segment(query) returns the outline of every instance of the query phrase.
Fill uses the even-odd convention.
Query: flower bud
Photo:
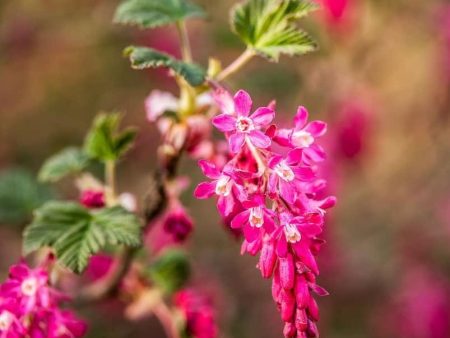
[[[318,321],[320,317],[319,314],[319,310],[318,305],[314,298],[312,297],[310,297],[308,307],[308,312],[310,316],[314,321]]]
[[[89,208],[101,208],[105,206],[105,196],[103,191],[89,190],[83,190],[81,194],[80,199],[80,203],[86,207]]]
[[[274,268],[276,261],[276,257],[275,246],[273,241],[267,240],[269,241],[264,241],[261,252],[259,262],[259,268],[261,272],[263,278],[269,278],[272,276]]]
[[[163,228],[166,232],[171,234],[176,242],[181,242],[185,241],[192,231],[193,227],[193,222],[182,207],[178,206],[173,210],[169,212],[165,219]]]
[[[272,296],[275,302],[277,302],[279,298],[282,287],[281,287],[279,275],[277,270],[273,276],[272,283]]]
[[[296,312],[295,321],[295,325],[298,331],[299,331],[303,332],[307,330],[308,326],[308,319],[305,310],[301,309],[297,309]]]
[[[297,306],[299,309],[303,309],[307,307],[309,303],[310,294],[307,282],[303,276],[298,276],[296,280],[295,287],[295,291]]]
[[[288,322],[286,322],[284,326],[283,333],[285,338],[295,338],[296,336],[296,331],[297,331],[294,323]]]
[[[294,314],[295,310],[295,298],[292,292],[288,291],[284,289],[281,289],[279,296],[280,307],[281,315],[282,320],[287,322],[291,320]]]
[[[293,258],[291,254],[289,254],[285,257],[281,257],[280,256],[279,261],[280,281],[283,288],[290,290],[294,287],[295,276],[295,272]]]
[[[308,337],[315,338],[319,337],[319,332],[317,326],[313,321],[309,320],[308,323],[308,330],[307,328]]]

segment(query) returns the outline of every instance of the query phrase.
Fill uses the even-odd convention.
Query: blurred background
[[[229,83],[233,90],[245,87],[260,105],[276,98],[280,119],[291,120],[299,104],[307,106],[313,119],[323,119],[329,123],[329,132],[324,142],[329,154],[324,174],[329,180],[329,191],[338,196],[338,206],[330,212],[326,230],[327,245],[319,259],[321,269],[320,284],[330,291],[331,296],[318,300],[323,315],[320,324],[322,336],[333,338],[450,338],[450,5],[442,0],[322,0],[323,9],[302,23],[319,42],[320,50],[307,56],[293,59],[283,58],[279,64],[269,64],[264,60],[256,60]],[[144,100],[152,89],[176,90],[170,78],[162,71],[132,71],[120,52],[127,44],[144,44],[178,55],[176,31],[167,28],[146,32],[112,24],[112,16],[119,1],[103,0],[1,0],[0,8],[0,275],[3,279],[10,264],[20,259],[21,231],[30,219],[31,211],[52,196],[78,198],[73,183],[64,181],[56,187],[37,185],[35,176],[44,159],[67,146],[80,144],[97,111],[119,110],[126,113],[125,122],[140,128],[138,143],[119,168],[119,189],[142,196],[155,161],[155,151],[159,140],[158,131],[145,119]],[[214,299],[222,337],[281,337],[282,324],[270,294],[270,282],[260,278],[255,258],[239,255],[239,243],[222,227],[212,201],[197,201],[192,196],[193,186],[202,179],[195,162],[184,160],[181,172],[191,178],[191,186],[182,198],[195,222],[196,230],[188,245],[194,269],[193,284],[201,285]],[[188,22],[196,60],[205,65],[209,56],[217,57],[227,64],[241,53],[243,46],[229,30],[227,13],[234,0],[195,0],[209,12],[209,20]],[[91,329],[88,337],[164,337],[156,319],[148,318],[130,326],[122,317],[120,307],[80,310],[82,317],[89,319]]]

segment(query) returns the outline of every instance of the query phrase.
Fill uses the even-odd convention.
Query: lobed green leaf
[[[40,171],[38,175],[38,179],[43,182],[54,182],[59,180],[65,176],[74,173],[78,173],[84,170],[88,166],[89,162],[89,158],[87,154],[80,149],[75,147],[70,147],[63,150],[52,156],[45,162]]]
[[[103,113],[97,116],[94,121],[92,126],[85,139],[84,150],[90,157],[102,161],[114,161],[118,159],[132,147],[136,134],[136,130],[133,128],[129,128],[119,132],[118,130],[122,115],[119,113],[113,113],[109,114]]]
[[[40,248],[47,246],[53,248],[60,264],[77,273],[81,273],[86,267],[91,256],[104,248],[107,244],[116,245],[138,246],[141,242],[140,238],[141,226],[137,217],[133,214],[120,207],[105,208],[98,211],[89,210],[77,203],[71,202],[52,201],[47,203],[37,210],[33,221],[25,230],[23,248],[24,254],[28,254]]]
[[[131,64],[134,69],[140,69],[164,67],[172,69],[175,73],[184,78],[187,82],[193,86],[198,86],[204,83],[206,75],[206,71],[201,66],[194,64],[186,63],[176,59],[169,55],[148,47],[130,46],[125,49],[124,55],[130,58]]]
[[[136,25],[142,28],[153,28],[174,23],[178,21],[185,20],[189,18],[200,17],[204,17],[206,14],[201,7],[187,0],[125,0],[117,9],[114,18],[114,22],[124,24]]]
[[[315,50],[317,46],[313,39],[304,31],[298,28],[294,22],[298,19],[304,17],[317,8],[316,4],[310,1],[304,0],[249,0],[235,6],[232,11],[231,20],[232,29],[243,41],[250,49],[272,61],[278,61],[281,54],[293,55],[301,55]]]

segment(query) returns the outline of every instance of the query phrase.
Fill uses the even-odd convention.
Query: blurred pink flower
[[[406,270],[401,273],[402,277],[397,287],[392,293],[390,298],[380,311],[379,318],[379,328],[381,336],[393,336],[401,338],[446,338],[450,337],[450,290],[448,281],[444,280],[427,267],[423,265],[408,263]],[[389,315],[386,315],[386,309],[389,309]]]
[[[89,189],[90,190],[85,190],[81,192],[80,201],[81,204],[88,208],[101,208],[105,206],[105,198],[104,191],[91,190]]]
[[[199,292],[193,289],[183,289],[175,294],[174,299],[175,306],[181,311],[185,321],[185,329],[188,336],[195,338],[215,338],[217,335],[217,329],[215,321],[215,314],[210,300]]]
[[[357,160],[364,156],[367,153],[370,142],[371,132],[373,120],[371,110],[367,103],[354,100],[349,100],[343,102],[337,112],[338,120],[334,126],[335,134],[336,153],[345,159],[352,160]]]
[[[86,324],[78,319],[70,312],[59,308],[61,302],[69,298],[54,289],[49,284],[49,278],[46,264],[33,270],[23,262],[11,267],[8,279],[0,286],[0,337],[5,338],[17,338],[21,337],[40,338],[73,338],[85,336],[86,328]]]

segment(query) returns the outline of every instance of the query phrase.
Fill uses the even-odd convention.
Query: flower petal
[[[305,127],[305,131],[309,132],[313,137],[317,137],[321,136],[325,134],[327,130],[327,125],[325,122],[319,121],[312,121]]]
[[[280,155],[274,155],[269,159],[268,164],[271,169],[272,169],[283,160],[283,157]]]
[[[234,102],[233,98],[228,91],[225,90],[220,88],[220,89],[215,90],[213,95],[214,99],[223,113],[226,114],[233,115],[235,114],[234,107]]]
[[[216,179],[220,177],[220,172],[213,163],[210,162],[205,160],[201,160],[197,162],[204,175],[212,179]]]
[[[250,211],[248,210],[244,210],[244,211],[236,215],[231,222],[231,227],[235,229],[237,229],[242,227],[248,222]]]
[[[291,184],[281,179],[279,182],[280,194],[288,203],[293,204],[295,201],[296,194],[295,190]]]
[[[253,130],[249,133],[249,137],[253,145],[259,148],[265,148],[269,147],[271,143],[271,139],[266,135],[262,132],[258,130]]]
[[[276,246],[277,255],[280,257],[286,257],[286,256],[288,252],[288,247],[286,239],[284,234],[282,234],[279,238],[277,242],[277,248]]]
[[[235,153],[239,152],[242,147],[244,143],[245,138],[244,134],[240,133],[234,133],[236,134],[232,134],[229,138],[229,144],[231,152]]]
[[[250,112],[252,105],[252,100],[250,96],[246,91],[242,90],[239,90],[234,97],[235,109],[238,116],[248,116]]]
[[[261,126],[265,126],[271,123],[274,118],[275,114],[273,110],[267,107],[259,107],[250,117],[253,121],[255,125]]]
[[[301,148],[295,148],[288,153],[286,159],[286,163],[290,166],[296,165],[298,164],[302,161],[303,149]]]
[[[294,121],[296,129],[301,129],[305,126],[308,119],[308,112],[306,108],[302,106],[299,106],[296,114],[294,118]]]
[[[218,199],[217,203],[217,207],[222,216],[227,217],[230,215],[234,208],[236,203],[233,194],[229,194],[228,196],[220,196]]]
[[[253,242],[257,239],[258,239],[260,232],[260,230],[247,224],[247,225],[244,226],[243,230],[245,239],[249,242]]]
[[[223,132],[228,132],[232,131],[236,129],[236,118],[230,115],[226,114],[220,114],[212,119],[212,122],[215,127],[219,130]]]
[[[309,167],[296,167],[292,169],[294,173],[297,180],[298,179],[301,181],[308,181],[312,180],[315,176],[314,171]]]
[[[316,144],[314,144],[309,147],[304,149],[304,151],[305,157],[311,161],[316,162],[320,162],[324,160],[325,160],[326,156],[324,149],[320,146]]]
[[[216,182],[201,182],[196,188],[194,192],[194,196],[199,199],[205,199],[210,197],[214,195],[215,193]]]

